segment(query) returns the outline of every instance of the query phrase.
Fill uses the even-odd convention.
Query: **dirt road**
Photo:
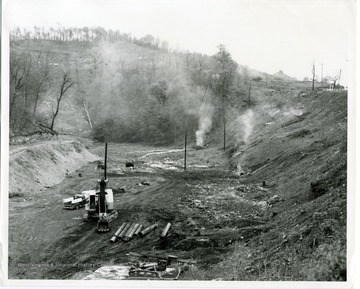
[[[105,264],[126,264],[129,260],[125,254],[130,251],[175,254],[183,258],[191,258],[197,261],[199,266],[205,267],[220,261],[222,254],[232,249],[232,242],[258,233],[259,229],[248,227],[261,225],[262,203],[247,198],[246,191],[238,189],[239,179],[226,171],[227,165],[221,151],[214,148],[189,152],[187,171],[183,172],[182,165],[183,150],[169,148],[159,149],[137,145],[109,144],[108,159],[108,171],[109,187],[113,189],[115,196],[115,207],[119,213],[119,217],[111,223],[111,232],[103,234],[96,233],[96,222],[85,223],[81,220],[85,209],[73,210],[63,210],[62,199],[95,187],[97,180],[104,172],[96,169],[96,163],[90,163],[64,179],[61,183],[40,193],[35,192],[28,196],[11,198],[9,206],[9,279],[80,279]],[[111,244],[110,239],[122,222],[137,222],[145,226],[158,223],[158,229],[140,239],[134,239],[127,243],[118,242]],[[167,222],[173,223],[169,235],[164,241],[159,239],[160,232]],[[94,153],[103,157],[103,145],[99,144],[89,148]],[[125,168],[125,161],[135,162],[135,170]],[[245,227],[249,228],[240,234],[237,230]],[[145,179],[150,185],[141,185]],[[187,278],[185,273],[182,278]]]

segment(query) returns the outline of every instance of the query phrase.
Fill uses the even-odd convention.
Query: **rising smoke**
[[[239,117],[239,122],[241,125],[243,129],[243,141],[244,143],[248,143],[249,141],[249,137],[251,136],[254,126],[254,114],[252,110],[250,109],[248,109],[244,114]]]
[[[234,120],[231,124],[230,128],[230,132],[234,138],[237,146],[240,146],[245,144],[249,144],[254,128],[256,124],[256,117],[254,112],[250,108],[240,115],[239,116],[239,112],[233,111],[234,115]],[[241,174],[244,173],[242,166],[244,163],[244,155],[240,152],[236,155],[240,155],[237,166],[237,174]]]
[[[196,142],[197,146],[204,146],[204,144],[206,133],[210,132],[210,131],[212,127],[212,117],[214,110],[213,106],[211,104],[207,103],[202,103],[199,110],[199,126],[197,131],[196,132]]]
[[[240,115],[238,111],[232,110],[232,114],[231,119],[233,119],[234,120],[230,122],[229,131],[229,136],[231,136],[236,145],[247,144],[249,143],[253,130],[255,126],[256,119],[255,114],[252,109],[248,109],[241,114]]]

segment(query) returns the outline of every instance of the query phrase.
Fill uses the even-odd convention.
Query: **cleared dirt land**
[[[108,172],[109,186],[115,192],[115,206],[120,216],[111,223],[111,233],[102,234],[96,233],[96,222],[83,223],[82,218],[84,210],[63,210],[62,199],[95,187],[97,180],[104,172],[97,169],[97,159],[103,159],[104,144],[86,142],[87,149],[82,145],[70,145],[79,149],[72,155],[64,156],[68,163],[62,161],[58,168],[50,166],[51,157],[42,155],[41,159],[49,160],[35,170],[61,176],[62,181],[50,183],[38,182],[42,186],[13,190],[9,203],[9,279],[81,279],[105,264],[126,264],[130,261],[127,252],[171,254],[198,262],[192,269],[180,275],[180,279],[265,280],[346,280],[346,241],[347,145],[346,140],[347,122],[346,93],[338,92],[331,93],[321,92],[308,95],[299,101],[299,112],[274,116],[272,121],[258,125],[249,143],[230,148],[224,153],[218,144],[201,150],[189,149],[187,171],[183,171],[183,149],[178,147],[151,147],[142,145],[110,143],[108,147]],[[128,243],[118,242],[111,244],[110,239],[122,222],[137,222],[145,226],[158,223],[159,228],[142,238],[135,238]],[[10,156],[19,159],[26,151],[37,164],[34,156],[50,147],[59,158],[62,140],[58,140],[55,148],[51,142],[25,147],[12,146]],[[168,238],[159,240],[160,231],[168,221],[172,224]],[[19,165],[17,174],[26,175],[30,167]],[[135,169],[124,168],[127,161],[135,162]],[[85,161],[76,167],[72,161],[78,158]]]
[[[102,234],[96,232],[96,222],[84,223],[82,219],[83,209],[70,211],[62,209],[62,199],[81,191],[94,188],[97,179],[103,174],[103,170],[97,170],[96,161],[82,167],[68,176],[59,184],[38,192],[12,198],[10,204],[10,278],[48,279],[71,278],[76,273],[85,269],[84,274],[96,269],[103,264],[115,264],[128,262],[127,251],[175,254],[182,258],[198,260],[199,264],[208,265],[218,261],[220,256],[233,241],[252,235],[261,228],[244,230],[242,234],[234,234],[232,230],[263,223],[252,216],[262,210],[262,203],[248,200],[236,188],[239,184],[238,178],[229,173],[219,159],[209,158],[215,153],[220,153],[213,149],[208,149],[200,152],[189,151],[188,171],[184,172],[182,168],[183,150],[173,150],[121,144],[109,144],[109,157],[108,170],[109,186],[115,191],[115,207],[119,213],[119,217],[111,223],[112,233]],[[124,221],[141,223],[146,226],[155,223],[159,223],[159,229],[140,239],[134,239],[128,243],[120,243],[110,244],[110,239],[117,227]],[[168,239],[159,240],[160,231],[169,222],[173,223]],[[101,156],[104,147],[100,144],[92,147],[91,151]],[[125,169],[125,160],[134,160],[135,169]],[[228,228],[226,235],[221,237],[217,233],[223,228]],[[203,159],[194,158],[195,154],[201,154]],[[145,180],[150,184],[145,186],[140,183]],[[75,278],[86,277],[78,273]],[[219,189],[226,186],[226,190]]]

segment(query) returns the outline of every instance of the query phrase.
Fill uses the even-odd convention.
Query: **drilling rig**
[[[88,201],[85,206],[86,213],[82,216],[84,221],[90,221],[93,219],[98,219],[97,226],[97,232],[108,232],[110,229],[110,222],[118,217],[118,212],[114,208],[114,198],[112,189],[107,189],[107,184],[108,182],[106,173],[107,171],[107,143],[105,143],[105,151],[104,172],[104,176],[98,180],[95,190],[90,190],[82,192],[83,195],[87,196]]]

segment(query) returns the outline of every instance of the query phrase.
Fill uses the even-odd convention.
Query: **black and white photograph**
[[[6,285],[109,286],[148,287],[253,287],[303,285],[318,288],[351,288],[355,275],[355,130],[356,2],[351,0],[221,0],[8,0],[2,2],[1,117],[1,280]]]

